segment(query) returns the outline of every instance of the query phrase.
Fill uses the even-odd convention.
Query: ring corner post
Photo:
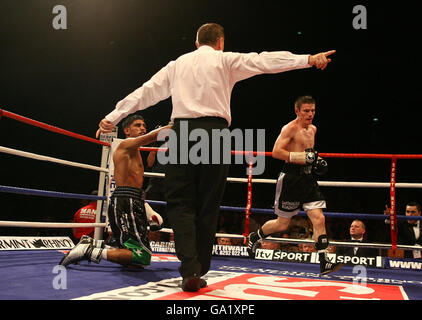
[[[391,169],[390,192],[390,226],[391,232],[392,250],[394,254],[397,249],[397,217],[395,207],[396,202],[395,191],[396,176],[397,166],[397,157],[393,156],[392,155],[391,162]]]
[[[102,145],[101,168],[107,170],[111,167],[109,166],[110,160],[111,148],[111,144],[114,138],[117,138],[118,132],[116,126],[110,134],[100,134],[100,140],[102,141],[109,142],[110,146]],[[102,171],[99,176],[98,189],[98,196],[106,196],[108,199],[109,193],[110,181],[111,177],[109,172]],[[103,215],[106,216],[108,205],[108,200],[97,200],[96,223],[101,223]],[[103,236],[103,227],[95,227],[94,235],[94,239],[98,240],[102,240]]]
[[[250,210],[252,206],[252,183],[253,163],[253,159],[251,155],[249,156],[248,167],[248,172],[247,193],[247,204],[245,210],[245,217],[244,232],[244,236],[247,237],[248,236],[250,231],[249,227],[250,223]]]

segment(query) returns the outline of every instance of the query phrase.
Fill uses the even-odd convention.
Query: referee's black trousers
[[[180,139],[187,139],[181,132],[182,122],[185,129],[187,122],[189,134],[192,130],[199,128],[204,129],[208,134],[209,139],[207,145],[209,152],[210,160],[209,164],[192,164],[190,158],[187,164],[167,164],[165,181],[166,187],[167,213],[170,225],[174,232],[176,254],[181,263],[179,270],[182,277],[202,276],[208,272],[210,267],[213,246],[217,229],[220,205],[222,200],[229,169],[229,164],[222,164],[222,143],[220,143],[220,164],[212,164],[212,141],[211,129],[222,129],[227,127],[227,121],[221,118],[208,117],[193,119],[178,119],[174,121],[173,129],[177,134],[177,145],[180,146]],[[197,141],[189,142],[189,149],[198,142]],[[178,149],[178,161],[180,158],[180,152],[187,151]]]

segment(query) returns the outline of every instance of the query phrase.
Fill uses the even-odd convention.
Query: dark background
[[[297,96],[307,94],[313,95],[317,102],[317,112],[314,122],[318,129],[316,149],[320,152],[421,154],[421,106],[420,73],[421,55],[418,49],[420,40],[420,14],[415,2],[402,1],[394,6],[374,1],[255,1],[93,0],[1,0],[0,5],[0,108],[27,117],[83,135],[94,137],[99,121],[112,110],[118,101],[140,86],[169,61],[194,49],[196,30],[205,22],[217,22],[225,27],[225,51],[252,52],[285,50],[300,54],[337,49],[326,71],[308,69],[273,75],[257,76],[236,84],[232,96],[232,128],[251,129],[265,128],[266,150],[270,151],[283,125],[294,119],[293,103]],[[2,154],[0,158],[0,185],[88,194],[98,185],[98,173]],[[0,145],[35,153],[93,165],[100,165],[101,147],[24,124],[4,117],[0,122]],[[45,221],[70,221],[79,206],[79,200],[58,199],[0,193],[0,220]],[[389,189],[341,188],[323,188],[330,212],[380,213],[389,201]],[[390,160],[328,159],[330,170],[322,180],[390,182]],[[168,122],[171,111],[171,100],[167,99],[143,112],[149,128]],[[398,160],[397,182],[421,182],[420,160]],[[273,205],[274,185],[254,185],[253,207],[269,208]],[[246,206],[246,184],[229,184],[222,204],[240,206]],[[363,5],[367,8],[368,30],[355,30],[352,25],[354,5]],[[67,10],[67,30],[55,30],[52,26],[54,5],[63,4]],[[408,200],[421,201],[421,189],[398,189],[397,207],[400,213]],[[265,174],[259,178],[276,179],[282,162],[267,157]],[[230,176],[244,177],[246,166],[232,164]],[[2,228],[0,233],[22,234],[23,230]]]

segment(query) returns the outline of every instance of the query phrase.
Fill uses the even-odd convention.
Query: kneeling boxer
[[[139,136],[127,138],[120,143],[113,154],[114,172],[116,187],[111,197],[110,205],[108,209],[108,217],[114,238],[119,241],[119,248],[112,248],[104,245],[104,241],[85,237],[61,260],[60,264],[65,266],[83,260],[93,261],[99,263],[102,258],[125,266],[149,266],[151,258],[151,250],[148,237],[148,220],[160,223],[160,218],[145,209],[146,205],[144,201],[144,191],[142,190],[144,169],[142,159],[139,151],[140,147],[151,143],[157,140],[158,133],[162,130],[170,129],[172,125],[168,125]],[[143,119],[139,119],[129,123],[129,129],[134,130]],[[125,133],[127,128],[124,125]]]
[[[315,113],[315,100],[308,95],[297,99],[295,103],[295,111],[297,118],[283,127],[275,143],[272,154],[274,158],[286,161],[277,181],[275,200],[275,212],[279,218],[267,221],[257,232],[252,232],[248,237],[248,251],[250,256],[254,256],[255,252],[260,240],[274,233],[283,231],[288,228],[291,218],[298,213],[301,207],[305,210],[313,225],[315,244],[320,260],[320,274],[326,274],[340,269],[342,265],[330,262],[327,258],[328,238],[326,234],[325,219],[322,209],[326,208],[326,203],[324,197],[320,191],[315,175],[324,174],[327,169],[327,162],[318,155],[314,148],[316,128],[312,123]]]

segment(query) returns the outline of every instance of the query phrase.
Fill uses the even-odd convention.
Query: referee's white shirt
[[[174,61],[170,62],[139,88],[117,103],[115,110],[108,114],[105,118],[115,124],[131,113],[145,109],[171,96],[173,105],[171,120],[178,118],[195,118],[208,116],[225,118],[230,126],[231,120],[230,104],[231,92],[236,82],[246,79],[258,74],[282,72],[310,67],[308,60],[309,54],[297,55],[286,51],[253,53],[242,53],[224,52],[220,50],[216,50],[209,46],[203,45],[196,50],[181,56]]]

